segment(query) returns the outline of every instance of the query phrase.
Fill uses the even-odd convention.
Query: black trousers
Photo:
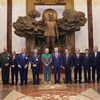
[[[66,82],[72,82],[71,73],[71,68],[70,70],[69,66],[66,65],[65,68],[65,78]]]
[[[82,68],[80,66],[76,66],[78,67],[75,67],[74,72],[74,79],[76,83],[77,81],[77,74],[79,74],[79,82],[81,82],[82,78]]]
[[[84,78],[85,82],[90,82],[91,79],[90,74],[90,68],[85,68],[84,66]]]
[[[2,66],[2,81],[3,85],[10,83],[9,82],[9,65],[8,67],[4,66]]]
[[[33,83],[36,83],[34,84],[39,83],[39,70],[35,68],[32,68],[33,81]]]
[[[92,79],[95,83],[95,72],[97,75],[97,80],[99,83],[100,79],[100,67],[92,67]]]
[[[18,81],[18,68],[12,68],[11,66],[11,80],[13,85],[14,83],[14,75],[15,77],[15,82],[17,85]]]

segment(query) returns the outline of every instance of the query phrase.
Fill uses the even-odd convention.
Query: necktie
[[[12,57],[12,62],[14,62],[14,60],[15,56]]]
[[[22,55],[24,60],[25,54],[24,52]]]
[[[66,56],[66,62],[68,59],[68,53]]]
[[[79,59],[79,54],[77,54],[77,58]]]
[[[56,58],[58,58],[58,53],[56,53]]]

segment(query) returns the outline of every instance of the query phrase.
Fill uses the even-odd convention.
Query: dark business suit
[[[61,70],[61,66],[63,66],[62,56],[61,53],[58,53],[58,57],[56,59],[56,56],[54,52],[52,55],[52,65],[54,68],[54,75],[55,83],[60,83],[60,76]],[[57,77],[57,73],[58,75],[58,80]]]
[[[99,82],[100,80],[100,52],[97,52],[97,54],[95,58],[95,53],[94,52],[91,54],[92,58],[92,79],[94,83],[95,81],[95,70],[97,70],[97,82]]]
[[[17,86],[18,80],[18,70],[17,59],[17,55],[13,56],[11,56],[10,60],[11,72],[11,81],[13,85],[14,83],[14,74],[15,76],[15,81],[16,79],[15,83]]]
[[[83,64],[82,59],[83,61],[83,57],[80,53],[78,58],[76,54],[73,56],[73,66],[75,66],[74,71],[74,79],[76,84],[77,82],[77,73],[79,73],[79,83],[81,83],[81,82],[82,76],[81,78],[82,74],[82,68]]]
[[[27,84],[27,80],[28,68],[29,60],[29,56],[26,52],[24,56],[23,56],[22,52],[21,54],[19,54],[17,58],[17,63],[19,67],[20,64],[21,68],[19,68],[20,76],[21,85],[23,85],[24,80],[26,85]],[[27,66],[27,68],[23,68],[25,67],[26,64]]]
[[[91,77],[90,76],[90,69],[92,65],[90,64],[92,64],[91,55],[89,53],[88,55],[84,54],[83,56],[83,60],[84,72],[84,78],[85,82],[90,82]],[[87,75],[88,73],[88,77]]]
[[[63,65],[65,68],[65,77],[66,83],[71,83],[72,81],[71,74],[72,62],[72,57],[69,53],[67,57],[67,54],[64,54],[63,59]]]
[[[38,55],[32,55],[31,60],[31,65],[33,77],[33,80],[34,84],[39,84],[39,75],[40,63],[40,56]],[[36,64],[36,66],[35,67],[32,65]]]

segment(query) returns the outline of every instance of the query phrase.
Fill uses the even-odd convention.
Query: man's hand
[[[52,66],[52,70],[54,67],[55,66]]]
[[[6,68],[9,64],[7,64],[9,63],[5,64]]]
[[[73,66],[73,69],[75,69],[75,66]]]
[[[27,65],[25,65],[24,67],[26,70],[27,66]]]
[[[44,65],[48,67],[48,64],[46,64]]]
[[[82,70],[84,67],[85,66],[82,66]]]
[[[65,69],[65,67],[62,68]]]
[[[60,67],[63,68],[63,66]]]
[[[22,68],[19,64],[18,67],[18,68]]]
[[[10,67],[14,68],[16,66],[13,65]]]
[[[90,67],[90,70],[92,70],[92,67]]]
[[[33,67],[36,67],[36,64],[33,64]]]

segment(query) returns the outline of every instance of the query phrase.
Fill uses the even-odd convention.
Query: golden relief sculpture
[[[44,4],[45,0],[35,0],[35,3],[38,4],[39,3],[40,4]]]

